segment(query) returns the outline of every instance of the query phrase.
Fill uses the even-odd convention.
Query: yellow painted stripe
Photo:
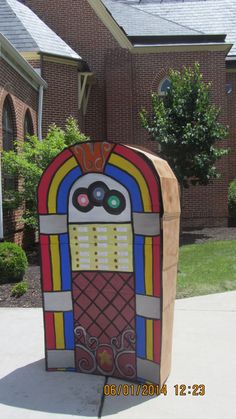
[[[49,214],[52,213],[56,213],[57,209],[56,207],[57,205],[57,199],[58,189],[62,180],[63,180],[66,174],[71,170],[77,166],[78,166],[78,164],[75,158],[71,157],[64,163],[56,173],[51,183],[48,196],[48,206]]]
[[[52,273],[53,291],[61,291],[61,275],[60,258],[59,243],[59,239],[58,235],[50,235],[50,249],[51,255]]]
[[[151,212],[151,203],[150,194],[145,179],[140,171],[130,162],[124,158],[114,153],[115,154],[111,154],[111,156],[109,160],[109,163],[118,167],[134,177],[137,181],[139,185],[141,192],[144,209],[145,212]]]
[[[56,349],[65,349],[64,330],[64,326],[63,313],[61,312],[55,312],[54,315],[55,332],[56,342]]]
[[[152,256],[152,238],[150,237],[145,237],[145,283],[146,295],[152,296],[153,294],[153,275]]]
[[[153,320],[147,319],[146,322],[146,347],[147,359],[152,361],[153,359]]]

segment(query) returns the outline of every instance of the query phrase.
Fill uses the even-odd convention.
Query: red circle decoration
[[[79,195],[78,194],[77,200],[78,204],[82,207],[86,207],[89,203],[89,199],[87,194],[83,193]]]

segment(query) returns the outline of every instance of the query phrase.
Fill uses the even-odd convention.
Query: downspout
[[[42,122],[43,104],[43,93],[44,87],[41,85],[39,88],[38,108],[38,136],[39,140],[42,140]]]
[[[0,242],[4,241],[3,240],[3,213],[2,196],[2,178],[1,161],[1,150],[0,153]]]

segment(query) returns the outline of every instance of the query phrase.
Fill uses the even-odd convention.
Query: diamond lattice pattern
[[[124,330],[129,329],[135,330],[135,305],[134,282],[134,277],[133,273],[101,272],[73,272],[73,288],[74,310],[75,327],[82,326],[90,336],[98,338],[100,343],[110,343],[112,337],[120,337]]]

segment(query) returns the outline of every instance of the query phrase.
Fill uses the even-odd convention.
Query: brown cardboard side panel
[[[174,301],[173,303],[166,307],[163,312],[162,317],[162,333],[161,350],[161,354],[160,377],[160,385],[163,385],[167,379],[170,373],[171,368],[172,350],[172,345],[173,325],[174,305]]]
[[[167,162],[167,161],[162,159],[155,154],[151,152],[145,150],[144,147],[134,146],[127,145],[127,147],[131,148],[139,153],[144,155],[152,162],[156,169],[160,178],[171,178],[175,179],[175,176],[173,172]]]
[[[163,310],[164,310],[171,304],[175,301],[176,293],[177,272],[177,265],[175,265],[168,269],[163,272],[162,293],[163,291]]]
[[[179,217],[175,218],[176,219],[163,220],[163,271],[164,271],[173,266],[177,265],[178,261],[179,249],[179,221],[180,223]]]
[[[161,185],[162,197],[164,213],[164,218],[170,217],[172,215],[180,214],[180,207],[179,188],[178,183],[176,179],[170,178],[160,178]]]
[[[172,215],[180,214],[179,186],[174,174],[167,162],[154,154],[143,149],[145,148],[133,147],[128,146],[131,148],[146,156],[150,160],[159,176],[160,180],[162,195],[164,214],[165,217],[168,217]]]

